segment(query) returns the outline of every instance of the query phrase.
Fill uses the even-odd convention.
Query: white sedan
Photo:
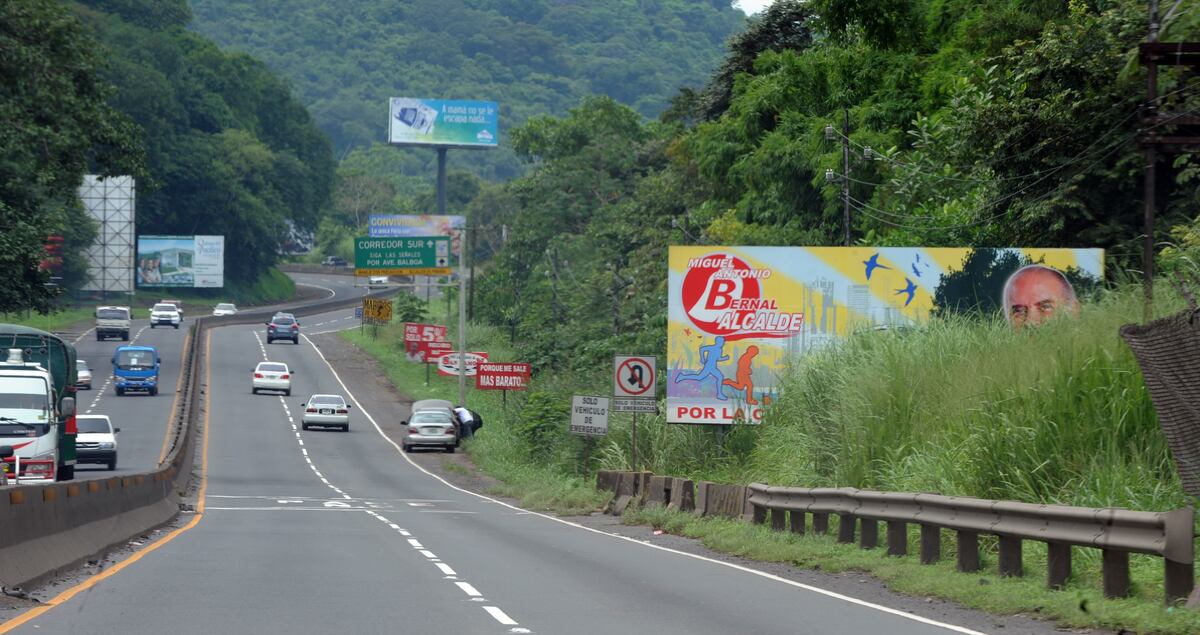
[[[235,305],[231,303],[219,303],[214,308],[212,314],[214,316],[219,316],[236,315],[237,309]]]
[[[305,402],[300,405],[304,408],[302,419],[302,430],[308,430],[311,426],[322,427],[339,427],[344,431],[349,431],[349,411],[351,407],[341,395],[327,394],[314,394]]]
[[[252,386],[252,393],[257,394],[260,390],[281,391],[287,396],[291,396],[291,389],[290,380],[293,373],[285,363],[273,362],[260,362],[253,371]]]

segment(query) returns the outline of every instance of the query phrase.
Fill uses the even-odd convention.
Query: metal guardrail
[[[772,527],[780,531],[789,525],[792,532],[805,532],[805,514],[813,514],[815,528],[827,527],[829,514],[839,515],[838,541],[854,542],[856,523],[859,527],[859,543],[864,549],[878,546],[878,521],[886,521],[888,555],[906,555],[909,523],[920,525],[920,561],[927,565],[941,558],[941,529],[956,531],[958,570],[975,571],[980,569],[978,536],[982,534],[999,537],[999,571],[1002,576],[1022,576],[1022,540],[1044,541],[1048,547],[1047,584],[1052,588],[1062,588],[1071,574],[1071,546],[1101,549],[1104,593],[1109,597],[1124,597],[1130,594],[1129,553],[1160,555],[1164,561],[1164,587],[1167,603],[1188,597],[1194,586],[1194,509],[1187,508],[1166,512],[1143,512],[1120,509],[1042,505],[930,494],[893,493],[843,488],[806,488],[776,487],[755,483],[747,488],[753,523],[766,523],[769,514]]]

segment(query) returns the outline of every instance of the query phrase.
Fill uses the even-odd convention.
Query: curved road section
[[[455,488],[410,463],[377,427],[404,417],[405,412],[363,410],[373,402],[342,381],[306,335],[299,344],[265,344],[262,326],[233,326],[214,329],[208,341],[206,455],[199,523],[136,555],[141,558],[108,577],[105,573],[58,597],[56,607],[0,626],[0,633],[198,633],[258,631],[276,633],[654,633],[658,635],[840,633],[932,634],[977,632],[833,594],[818,592],[782,579],[575,526]],[[355,403],[349,432],[301,429],[302,403],[312,393],[343,393]],[[293,371],[293,396],[250,393],[251,369],[262,360],[286,362]],[[338,319],[340,312],[307,319],[309,323]]]

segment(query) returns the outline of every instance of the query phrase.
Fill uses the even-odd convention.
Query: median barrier
[[[193,482],[197,433],[203,416],[201,379],[205,362],[203,341],[209,328],[264,323],[277,311],[272,308],[219,317],[205,316],[196,319],[190,329],[182,363],[182,390],[176,410],[171,413],[169,452],[155,470],[100,480],[10,486],[0,491],[0,586],[7,588],[23,586],[78,564],[167,523],[176,517]],[[361,298],[313,302],[289,309],[299,317],[360,305]],[[368,297],[392,297],[401,290],[394,287]]]

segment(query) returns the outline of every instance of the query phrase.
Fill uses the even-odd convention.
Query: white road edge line
[[[419,471],[455,490],[505,507],[588,532],[609,537],[645,547],[730,568],[794,587],[893,615],[906,619],[967,635],[987,635],[979,631],[908,613],[904,611],[871,602],[819,587],[795,581],[752,568],[677,550],[589,527],[573,522],[536,512],[529,511],[496,499],[461,488],[426,470],[406,455],[399,446],[386,435],[374,419],[353,394],[317,346],[305,334],[301,335],[317,353],[361,412],[372,424],[383,439],[395,448],[399,455]]]

